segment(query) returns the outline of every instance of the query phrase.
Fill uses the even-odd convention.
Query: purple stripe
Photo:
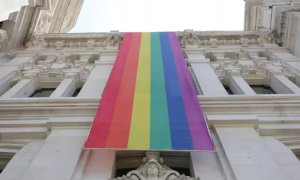
[[[178,75],[184,103],[187,117],[189,124],[190,131],[192,138],[193,144],[195,149],[208,150],[213,150],[214,147],[209,134],[205,118],[198,101],[196,92],[193,85],[190,75],[186,66],[179,42],[174,32],[170,32],[169,34],[171,46],[172,46],[174,58]]]

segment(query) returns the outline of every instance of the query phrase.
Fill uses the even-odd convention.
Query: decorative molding
[[[128,172],[126,176],[118,177],[111,180],[200,180],[200,178],[195,178],[183,175],[181,175],[176,171],[173,170],[167,166],[163,164],[163,159],[160,157],[159,152],[148,152],[147,151],[146,156],[143,160],[144,164],[139,167],[138,169]]]
[[[212,66],[215,72],[220,79],[225,79],[225,82],[228,77],[229,72],[235,71],[239,71],[245,79],[260,79],[269,77],[268,72],[274,72],[279,73],[290,78],[294,78],[295,74],[291,72],[288,64],[279,60],[268,60],[268,57],[260,57],[258,53],[250,52],[252,53],[242,52],[237,54],[235,58],[230,58],[219,55],[222,53],[217,53],[215,57],[211,62],[211,66]]]
[[[26,41],[25,46],[29,49],[55,49],[60,50],[66,48],[86,48],[87,50],[91,50],[97,48],[109,50],[118,50],[120,44],[122,39],[122,34],[120,33],[109,33],[101,34],[101,36],[93,37],[78,37],[78,34],[74,34],[72,38],[66,37],[67,38],[59,37],[49,37],[49,34],[48,34],[39,33],[32,35],[30,39]]]
[[[34,33],[66,33],[70,31],[75,25],[77,21],[81,8],[83,4],[84,0],[66,0],[62,1],[58,0],[52,0],[49,2],[49,7],[44,9],[40,10],[38,17],[35,21]]]
[[[12,79],[12,84],[13,84],[20,80],[25,78],[32,77],[30,75],[34,74],[34,77],[39,81],[60,81],[65,78],[75,77],[77,81],[85,82],[94,67],[94,63],[89,62],[84,59],[81,59],[80,55],[69,55],[61,54],[59,55],[52,55],[47,56],[43,55],[39,55],[26,63],[17,71]],[[89,57],[92,58],[92,56]]]
[[[177,31],[178,38],[179,36],[180,43],[183,48],[198,48],[207,47],[216,48],[220,46],[239,46],[243,47],[252,46],[263,46],[263,39],[261,39],[260,33],[252,32],[243,32],[233,33],[235,32],[230,33],[210,32],[211,33],[205,32],[196,31],[188,30],[190,31],[178,32]]]

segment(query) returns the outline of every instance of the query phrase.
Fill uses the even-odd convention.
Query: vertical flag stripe
[[[160,33],[125,33],[123,41],[113,69],[105,89],[88,138],[85,144],[85,148],[107,148],[120,149],[143,150],[213,150],[214,147],[210,137],[205,118],[200,106],[191,78],[184,60],[180,45],[175,33],[162,32]]]
[[[140,49],[139,60],[137,75],[137,80],[135,88],[135,92],[133,109],[132,116],[129,142],[128,143],[128,148],[135,149],[149,149],[150,135],[150,67],[151,69],[150,62],[150,33],[142,33],[141,45]]]
[[[206,149],[208,150],[212,148],[212,144],[204,141],[210,140],[209,135],[207,132],[205,121],[203,114],[199,109],[199,105],[197,97],[196,91],[193,87],[193,84],[187,68],[186,69],[186,65],[182,59],[184,59],[183,55],[181,51],[180,46],[175,33],[169,33],[171,43],[175,61],[175,63],[179,77],[179,80],[181,88],[185,106],[185,110],[189,121],[189,126],[193,141],[193,146],[194,144],[195,149]]]
[[[151,149],[172,149],[171,138],[169,123],[168,110],[166,93],[164,73],[163,63],[161,50],[160,39],[160,33],[152,33],[151,38],[151,108],[151,133],[150,131],[151,137],[151,141],[150,143]]]
[[[168,33],[161,33],[161,42],[163,58],[164,65],[165,79],[167,95],[168,103],[168,110],[170,119],[169,123],[170,123],[171,134],[172,138],[172,145],[173,149],[177,149],[179,150],[188,148],[189,149],[193,149],[193,145],[191,139],[191,137],[184,107],[183,100],[181,94],[182,94],[179,83],[178,79],[178,75],[176,71],[176,65],[175,67],[172,51],[170,44]]]
[[[120,91],[117,97],[116,105],[112,121],[111,128],[106,145],[109,149],[111,147],[126,148],[127,146],[130,127],[134,93],[135,90],[136,78],[139,54],[140,47],[141,35],[140,33],[132,33],[131,47],[127,56],[126,63],[124,66],[124,72],[122,76],[122,80],[120,84]]]
[[[87,147],[103,147],[105,146],[110,128],[112,117],[114,113],[115,105],[118,92],[119,94],[120,83],[124,69],[125,62],[127,62],[123,60],[127,57],[130,46],[132,34],[128,33],[127,35],[126,33],[122,42],[120,50],[115,61],[115,63],[110,76],[108,80],[102,96],[101,102],[98,109],[93,122],[89,137],[84,145]]]

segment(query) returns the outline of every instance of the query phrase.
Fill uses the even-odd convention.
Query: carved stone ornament
[[[49,29],[51,21],[52,16],[53,18],[52,12],[44,10],[42,10],[40,14],[40,15],[37,27],[36,28],[36,33],[47,33]]]
[[[187,32],[178,33],[178,37],[180,41],[181,46],[184,48],[196,48],[207,47],[216,48],[219,46],[239,46],[243,47],[252,46],[260,46],[262,45],[261,40],[261,36],[260,38],[258,34],[256,35],[246,36],[239,36],[231,35],[225,36],[219,35],[211,36],[208,34],[204,34],[203,32],[189,31],[185,31]]]
[[[122,37],[120,33],[109,33],[103,36],[91,39],[89,38],[90,39],[77,38],[75,35],[74,38],[59,38],[61,39],[54,38],[50,38],[45,34],[39,33],[35,33],[37,34],[34,34],[27,40],[25,44],[26,48],[33,49],[55,49],[60,50],[66,48],[85,48],[89,50],[97,48],[106,49],[117,50],[122,39]]]
[[[41,33],[35,33],[37,34],[33,34],[30,40],[26,42],[25,46],[27,47],[25,48],[34,48],[45,49],[47,47],[47,43],[44,38],[45,38],[45,34]]]
[[[157,152],[147,152],[146,154],[146,158],[143,159],[144,164],[139,167],[138,169],[128,172],[126,176],[125,175],[122,177],[118,177],[110,180],[200,180],[199,178],[195,178],[183,175],[181,175],[167,166],[163,164],[163,159],[159,157],[159,153]]]
[[[33,59],[24,64],[16,73],[13,79],[12,78],[12,83],[16,82],[27,77],[29,73],[30,74],[34,73],[36,78],[40,80],[50,80],[48,79],[57,80],[61,80],[64,78],[72,76],[76,76],[76,80],[85,81],[91,72],[94,67],[94,63],[90,63],[88,62],[82,61],[80,55],[69,55],[59,54],[61,55],[40,56],[36,59]]]
[[[275,72],[273,71],[279,72],[283,75],[290,77],[291,77],[295,76],[289,68],[289,66],[284,62],[279,61],[281,60],[268,60],[268,57],[259,57],[258,53],[249,53],[241,51],[241,52],[237,53],[235,58],[216,58],[211,62],[211,66],[213,67],[215,72],[220,78],[225,77],[226,77],[226,71],[230,71],[238,69],[240,70],[242,76],[247,78],[248,77],[253,77],[255,78],[264,77],[268,76],[268,71],[270,71]],[[220,55],[219,55],[215,57],[220,57]]]

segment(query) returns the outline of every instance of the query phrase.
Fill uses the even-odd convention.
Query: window
[[[261,85],[251,85],[250,87],[254,90],[256,94],[277,94],[269,87],[268,87]]]
[[[13,157],[15,154],[16,153],[10,152],[6,152],[2,153],[2,154],[0,158],[0,174],[1,174],[3,170],[4,170],[6,166]]]
[[[233,95],[234,94],[232,90],[227,86],[224,86],[225,90],[227,91],[228,95]]]
[[[77,97],[77,96],[81,90],[81,88],[77,88],[72,95],[72,97]]]
[[[48,97],[54,92],[55,88],[41,88],[43,89],[39,89],[34,92],[30,97]]]

